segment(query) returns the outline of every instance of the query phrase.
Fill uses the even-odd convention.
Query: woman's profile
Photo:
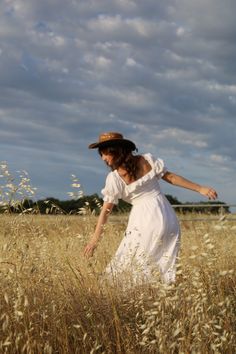
[[[137,155],[135,143],[125,138],[119,132],[107,132],[100,134],[98,142],[89,145],[89,149],[98,149],[101,158],[112,170],[107,176],[105,186],[102,192],[104,202],[100,212],[94,234],[84,250],[84,255],[88,257],[92,256],[103,232],[103,228],[114,205],[118,204],[118,200],[122,199],[132,205],[127,227],[123,238],[114,256],[106,268],[106,274],[116,276],[127,271],[131,272],[135,281],[139,279],[151,280],[155,271],[159,271],[164,282],[169,283],[175,281],[175,266],[180,244],[180,230],[179,223],[174,210],[160,189],[159,180],[163,180],[174,185],[195,191],[210,199],[217,199],[217,193],[213,188],[197,184],[168,170],[162,159],[154,157],[149,153]]]

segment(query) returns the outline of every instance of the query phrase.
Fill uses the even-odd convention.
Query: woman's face
[[[105,151],[102,151],[101,153],[101,157],[104,162],[109,166],[112,166],[113,162],[113,156]]]

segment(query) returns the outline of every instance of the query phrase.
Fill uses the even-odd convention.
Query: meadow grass
[[[86,260],[81,253],[95,226],[96,217],[91,215],[77,216],[49,215],[0,215],[0,278],[1,283],[0,298],[0,353],[154,353],[235,353],[235,322],[236,302],[235,298],[236,280],[235,276],[236,256],[236,227],[234,223],[226,220],[217,222],[199,222],[181,221],[182,237],[180,257],[178,262],[176,283],[171,285],[162,284],[159,279],[150,285],[128,286],[101,282],[101,273],[115,251],[123,235],[127,219],[126,215],[111,215],[110,221],[106,226],[103,238],[92,259]],[[129,282],[127,277],[123,285]]]

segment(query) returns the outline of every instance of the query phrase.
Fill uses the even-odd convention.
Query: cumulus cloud
[[[234,16],[236,8],[235,0],[203,0],[194,1],[182,0],[175,1],[101,0],[63,1],[59,0],[3,0],[0,5],[0,128],[2,160],[8,160],[16,169],[29,167],[31,173],[42,189],[42,194],[54,194],[66,199],[66,189],[61,187],[70,168],[85,181],[84,185],[86,193],[97,192],[101,189],[106,171],[96,159],[97,155],[87,150],[87,145],[95,139],[101,131],[119,130],[136,141],[142,152],[149,150],[165,158],[169,166],[190,178],[204,180],[205,176],[222,191],[222,199],[233,201],[232,188],[236,165],[235,161],[236,151],[235,131],[236,91],[235,73],[236,51],[235,41],[236,29]],[[48,178],[39,175],[46,165]],[[185,192],[174,190],[173,194],[185,197]],[[223,180],[227,180],[228,188],[223,185]],[[49,180],[53,174],[54,184]],[[97,179],[92,178],[97,172]]]

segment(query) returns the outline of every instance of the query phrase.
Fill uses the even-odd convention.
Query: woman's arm
[[[212,188],[207,186],[203,186],[195,183],[189,180],[188,180],[181,176],[175,174],[169,171],[167,171],[162,178],[163,179],[167,182],[174,185],[182,187],[188,189],[192,190],[199,193],[204,196],[208,197],[209,199],[213,199],[213,200],[217,198],[217,192]]]
[[[84,250],[84,255],[88,257],[93,255],[93,253],[101,237],[104,227],[105,223],[106,224],[108,217],[111,212],[113,208],[114,204],[106,202],[105,201],[100,212],[94,234],[93,235],[91,239],[87,245]]]

